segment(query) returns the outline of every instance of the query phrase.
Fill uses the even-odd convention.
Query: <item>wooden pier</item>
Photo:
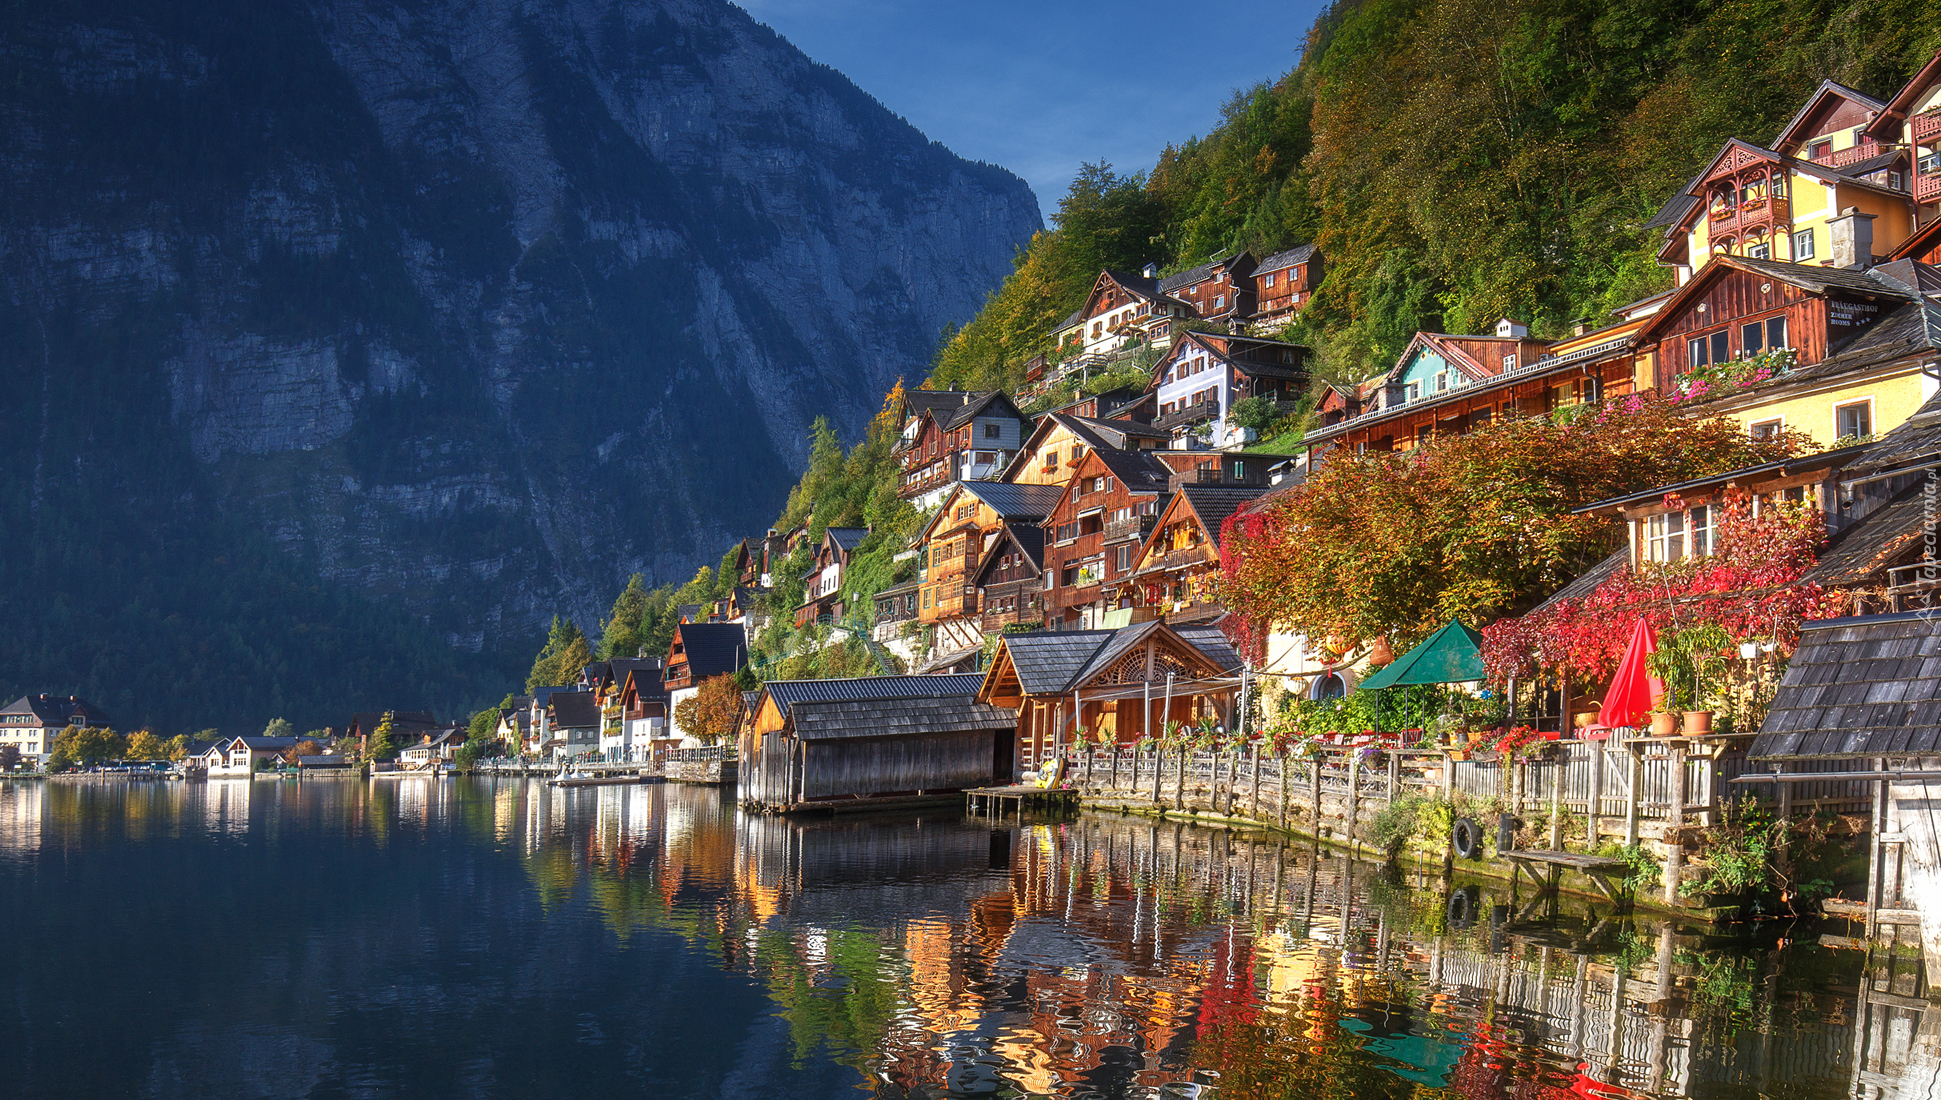
[[[1032,785],[1008,785],[1003,786],[969,789],[965,791],[968,813],[992,817],[1010,816],[1022,820],[1027,809],[1060,812],[1068,811],[1078,807],[1079,791],[1063,788],[1042,788]]]
[[[1631,870],[1623,860],[1581,853],[1553,850],[1512,850],[1500,853],[1500,858],[1512,864],[1512,891],[1519,876],[1527,872],[1541,895],[1558,892],[1565,871],[1575,871],[1584,875],[1600,893],[1620,911],[1630,908],[1630,896],[1614,888],[1609,880],[1614,876],[1621,880]]]

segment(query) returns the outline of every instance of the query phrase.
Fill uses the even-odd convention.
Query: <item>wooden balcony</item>
[[[1924,142],[1941,135],[1941,106],[1913,116],[1909,121],[1914,142]]]
[[[1138,570],[1137,577],[1148,578],[1161,574],[1185,570],[1201,570],[1212,564],[1210,544],[1167,552]]]
[[[1724,237],[1743,238],[1790,225],[1790,202],[1784,197],[1775,199],[1755,199],[1741,202],[1736,206],[1712,213],[1708,218],[1708,233],[1712,238]]]
[[[1849,148],[1833,151],[1819,158],[1814,158],[1814,163],[1829,167],[1838,168],[1877,156],[1886,150],[1872,139],[1867,139]]]
[[[1916,175],[1914,182],[1914,197],[1917,202],[1924,202],[1941,200],[1941,171]]]
[[[1219,406],[1212,402],[1200,402],[1188,405],[1181,409],[1158,415],[1153,422],[1153,427],[1160,430],[1167,430],[1212,419],[1219,415]]]
[[[1156,521],[1156,516],[1135,516],[1107,521],[1104,526],[1104,542],[1109,544],[1129,539],[1144,539],[1151,531]]]

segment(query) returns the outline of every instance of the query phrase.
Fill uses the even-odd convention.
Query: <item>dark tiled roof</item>
[[[1870,173],[1891,167],[1903,159],[1903,150],[1893,149],[1870,158],[1840,166],[1837,171],[1841,176],[1858,179]]]
[[[1026,419],[1002,391],[992,390],[976,396],[943,420],[942,427],[946,430],[958,428],[978,416],[994,416],[1003,415],[1019,420]]]
[[[1923,484],[1918,481],[1840,533],[1814,566],[1802,576],[1801,581],[1831,587],[1859,584],[1867,581],[1880,571],[1896,564],[1906,551],[1920,547],[1924,541],[1927,511]]]
[[[1699,178],[1695,177],[1679,193],[1668,199],[1655,215],[1642,226],[1646,229],[1675,227],[1698,202],[1697,198],[1688,193],[1699,185]]]
[[[1883,108],[1885,104],[1857,90],[1828,79],[1823,79],[1820,85],[1804,101],[1802,105],[1776,133],[1774,140],[1775,144],[1783,142],[1791,131],[1819,104],[1826,93],[1831,92],[1861,104],[1868,110],[1870,116]]]
[[[982,679],[981,674],[884,676],[818,680],[775,680],[764,685],[764,690],[786,716],[796,704],[809,702],[824,703],[890,699],[939,699],[954,696],[968,697],[975,694]]]
[[[1174,626],[1175,632],[1229,672],[1239,669],[1243,663],[1237,652],[1233,649],[1231,641],[1219,627],[1211,625]]]
[[[1060,694],[1114,631],[1108,630],[1036,632],[1004,635],[1004,643],[1024,693],[1028,695]]]
[[[835,542],[842,552],[850,554],[869,535],[869,528],[839,527],[826,528],[826,535]]]
[[[1800,264],[1738,256],[1731,256],[1730,260],[1734,266],[1741,266],[1816,293],[1823,293],[1833,290],[1846,290],[1876,297],[1907,299],[1913,296],[1898,284],[1878,279],[1868,273],[1833,267]]]
[[[736,672],[746,654],[746,635],[742,625],[735,623],[684,623],[675,628],[685,647],[680,659],[686,662],[692,683],[698,686],[700,681],[719,674]]]
[[[1315,246],[1311,244],[1302,244],[1290,249],[1270,255],[1261,261],[1254,269],[1256,273],[1280,270],[1296,265],[1308,259],[1315,252]]]
[[[1034,567],[1042,571],[1043,563],[1044,533],[1041,527],[1026,525],[1007,525],[1007,532],[1016,546],[1029,560]]]
[[[1801,367],[1751,387],[1722,390],[1714,400],[1727,400],[1739,394],[1756,392],[1818,380],[1837,378],[1892,364],[1900,360],[1925,355],[1941,348],[1941,312],[1926,301],[1899,304],[1863,333],[1856,336],[1836,353],[1816,363]]]
[[[873,597],[878,599],[911,593],[918,591],[921,586],[921,581],[914,579],[881,590]]]
[[[902,737],[941,733],[993,731],[1013,729],[1017,723],[1015,711],[977,702],[968,694],[943,699],[918,699],[900,698],[800,704],[790,720],[795,736],[804,740]]]
[[[552,711],[551,727],[556,729],[594,727],[600,725],[600,711],[597,698],[591,691],[562,691],[554,694],[548,703]]]
[[[1225,260],[1208,262],[1163,278],[1158,283],[1159,290],[1170,295],[1175,290],[1202,282],[1210,278],[1214,268],[1226,262]]]
[[[971,481],[962,483],[963,490],[983,501],[1005,519],[1039,521],[1049,515],[1063,494],[1063,486],[984,481]]]
[[[908,415],[915,415],[923,411],[929,411],[935,416],[940,416],[961,406],[972,395],[967,391],[942,391],[914,389],[904,391],[904,399]]]
[[[1241,508],[1268,491],[1265,487],[1234,487],[1189,485],[1179,490],[1216,544],[1224,521]]]
[[[1800,641],[1750,753],[1754,759],[1852,757],[1916,754],[1941,755],[1941,625],[1924,612],[1809,622],[1803,625]]]
[[[933,676],[943,670],[964,666],[969,669],[975,669],[976,659],[981,651],[981,646],[970,646],[937,654],[914,670],[918,675]],[[973,672],[969,674],[977,675],[981,682],[982,674]],[[961,675],[966,673],[948,673],[952,675]]]
[[[1141,645],[1152,635],[1160,631],[1162,627],[1161,621],[1153,620],[1115,630],[1093,653],[1067,683],[1067,690],[1074,684],[1081,685],[1109,667],[1127,653]]]
[[[1165,293],[1157,281],[1146,277],[1108,268],[1103,272],[1124,288],[1149,298],[1162,298]]]
[[[414,735],[419,729],[436,728],[439,724],[431,712],[393,711],[392,716],[393,730],[400,734],[410,733]],[[386,712],[374,711],[355,713],[347,730],[355,730],[364,735],[372,734],[382,722]]]
[[[620,659],[611,662],[613,682],[624,688],[630,674],[639,687],[639,695],[652,696],[661,692],[661,662],[656,659]]]
[[[1161,440],[1170,439],[1170,432],[1154,428],[1150,425],[1122,419],[1107,419],[1063,414],[1069,421],[1075,421],[1097,435],[1104,445],[1114,446],[1118,449],[1128,449],[1128,440],[1135,438]],[[1117,444],[1109,442],[1112,436],[1118,436]]]
[[[1912,469],[1933,461],[1941,448],[1941,392],[1926,401],[1909,419],[1890,431],[1840,471],[1845,478],[1867,477],[1883,471],[1904,468]]]
[[[302,738],[296,736],[276,737],[252,736],[240,736],[229,743],[241,742],[253,751],[283,751],[295,746]]]
[[[103,726],[111,724],[108,716],[97,708],[76,696],[60,696],[42,693],[37,695],[25,696],[0,709],[0,714],[31,714],[43,726],[64,726],[72,723],[77,719],[84,719],[88,725]]]
[[[1130,492],[1167,492],[1172,470],[1146,452],[1099,450],[1093,452],[1101,462]]]

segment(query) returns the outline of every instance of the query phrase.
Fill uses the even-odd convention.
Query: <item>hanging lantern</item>
[[[1377,667],[1389,665],[1396,659],[1387,635],[1379,636],[1373,643],[1369,655],[1370,664]]]

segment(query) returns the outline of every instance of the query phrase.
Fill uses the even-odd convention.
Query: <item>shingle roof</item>
[[[1774,145],[1783,143],[1794,129],[1821,101],[1824,95],[1830,92],[1862,104],[1871,114],[1880,111],[1885,104],[1855,89],[1828,79],[1823,79],[1819,86],[1804,100],[1803,104],[1776,133]]]
[[[1761,273],[1816,293],[1824,293],[1831,290],[1847,290],[1878,297],[1910,299],[1913,295],[1899,284],[1875,278],[1870,273],[1826,266],[1808,265],[1738,256],[1716,257],[1714,262],[1728,261],[1733,265]]]
[[[624,659],[612,661],[613,682],[624,688],[630,675],[639,686],[639,694],[652,696],[661,692],[661,662],[654,659]]]
[[[549,704],[552,711],[551,728],[576,728],[595,727],[600,724],[600,710],[596,695],[589,691],[563,691],[552,694]]]
[[[957,428],[978,416],[1007,414],[1018,419],[1024,419],[1009,398],[1001,390],[991,390],[974,397],[943,420],[942,425],[946,430]],[[1003,404],[1004,409],[992,410],[991,405]]]
[[[1268,491],[1266,487],[1237,487],[1188,485],[1179,490],[1217,545],[1222,524],[1236,511]]]
[[[1224,631],[1213,625],[1174,626],[1175,632],[1223,668],[1231,672],[1240,668],[1244,664]]]
[[[1146,452],[1099,450],[1093,452],[1101,462],[1131,492],[1163,492],[1167,490],[1172,470]]]
[[[1161,440],[1170,439],[1170,433],[1151,426],[1128,420],[1087,417],[1070,414],[1062,414],[1068,419],[1077,422],[1103,438],[1110,435],[1117,435],[1121,439],[1115,446],[1119,449],[1127,449],[1126,440],[1134,437]]]
[[[719,674],[736,672],[746,654],[746,635],[741,623],[684,623],[675,628],[685,647],[680,659],[686,660],[692,682],[698,685],[700,681]]]
[[[1009,709],[976,702],[968,695],[939,699],[913,699],[905,698],[798,704],[790,721],[795,737],[804,740],[879,738],[958,732],[975,732],[1012,729],[1016,724],[1016,713]]]
[[[1026,695],[1042,695],[1062,692],[1072,679],[1114,631],[1108,630],[1036,632],[1005,635],[1004,644],[1023,691]]]
[[[1159,281],[1158,286],[1162,292],[1169,294],[1178,289],[1204,281],[1209,278],[1214,268],[1229,261],[1217,260],[1208,262],[1163,278]]]
[[[241,742],[253,751],[275,751],[286,750],[296,745],[302,738],[295,736],[272,737],[256,736],[241,736],[231,740],[230,744]]]
[[[968,481],[960,484],[963,490],[985,502],[1003,518],[1017,520],[1040,520],[1049,515],[1063,494],[1063,486],[984,481]]]
[[[1073,684],[1081,684],[1099,674],[1128,652],[1144,643],[1148,637],[1160,631],[1162,624],[1158,619],[1115,630],[1092,654],[1067,683],[1067,689]]]
[[[1290,249],[1273,254],[1260,261],[1255,268],[1256,273],[1285,269],[1307,260],[1315,251],[1314,244],[1302,244]]]
[[[889,699],[938,699],[954,696],[970,696],[975,694],[982,679],[981,674],[953,674],[933,676],[884,676],[813,680],[776,680],[767,682],[763,689],[787,717],[795,705],[808,702],[826,703]]]
[[[1902,467],[1913,468],[1933,460],[1941,451],[1941,392],[1931,397],[1907,420],[1890,431],[1841,470],[1845,478],[1859,478]]]
[[[1886,313],[1882,318],[1829,357],[1750,386],[1722,389],[1694,400],[1691,404],[1700,405],[1810,382],[1856,374],[1941,350],[1941,309],[1925,300],[1900,304]]]
[[[1629,547],[1617,550],[1554,593],[1527,614],[1548,609],[1565,600],[1581,599],[1590,595],[1606,580],[1613,576],[1627,565],[1630,557]]]
[[[967,391],[942,391],[918,389],[904,390],[904,399],[907,411],[906,415],[915,415],[923,411],[931,411],[935,416],[961,406],[972,395]]]
[[[1923,543],[1928,512],[1923,483],[1918,481],[1840,533],[1820,557],[1819,561],[1801,577],[1801,582],[1833,587],[1863,583],[1880,571],[1896,564],[1904,552]]]
[[[60,696],[43,693],[31,696],[24,696],[0,709],[0,714],[32,714],[42,726],[66,725],[72,723],[76,717],[84,718],[89,725],[110,725],[110,720],[104,712],[76,696]]]
[[[826,529],[827,536],[834,541],[844,553],[851,553],[870,533],[869,528],[841,527],[831,527]]]
[[[1941,753],[1941,626],[1926,611],[1901,614],[1825,620],[1803,623],[1799,648],[1792,658],[1765,721],[1749,752],[1754,759],[1852,757]]]

